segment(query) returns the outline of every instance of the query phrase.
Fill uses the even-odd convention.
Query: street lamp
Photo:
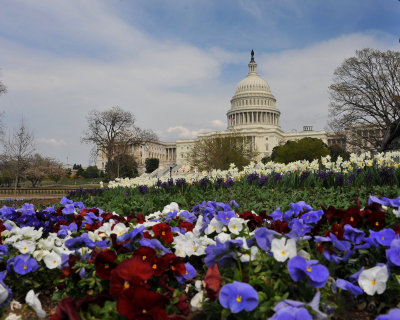
[[[173,165],[171,161],[170,165],[170,169],[169,167],[170,171],[170,180],[172,177],[172,171]]]

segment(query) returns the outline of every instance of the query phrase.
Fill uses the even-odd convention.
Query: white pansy
[[[208,235],[214,232],[220,233],[221,232],[224,225],[218,220],[214,217],[210,222],[204,232],[207,236]]]
[[[53,251],[44,257],[43,260],[45,264],[48,269],[53,269],[58,268],[61,264],[61,258],[58,254]]]
[[[369,295],[373,295],[376,293],[381,294],[385,291],[386,287],[386,283],[389,277],[388,271],[386,265],[381,266],[376,266],[367,270],[363,270],[360,274],[358,279],[358,283],[360,287],[363,291]]]
[[[38,248],[40,248],[46,250],[52,250],[54,246],[54,237],[53,237],[49,235],[48,237],[44,239],[40,239],[37,244]]]
[[[272,240],[271,245],[271,252],[272,252],[275,259],[280,262],[283,262],[290,258],[294,257],[297,253],[296,248],[296,240],[294,239],[288,239],[284,237],[280,239],[276,238]]]
[[[242,254],[240,257],[240,261],[243,262],[249,262],[251,257],[252,262],[253,261],[255,261],[259,250],[257,246],[252,246],[250,249],[250,256],[247,252]]]
[[[9,293],[7,289],[8,288],[5,288],[0,282],[0,305],[6,301],[9,295]]]
[[[34,251],[32,255],[38,262],[42,260],[43,260],[43,258],[49,254],[50,254],[50,251],[48,250],[37,250],[35,251]]]
[[[234,217],[230,219],[228,226],[229,231],[234,234],[238,235],[239,233],[243,228],[244,219]]]
[[[4,239],[4,237],[9,237],[11,233],[10,231],[6,229],[7,230],[5,230],[1,232],[1,235]]]
[[[17,230],[17,234],[23,235],[22,236],[26,239],[28,239],[37,240],[41,238],[43,233],[43,229],[42,227],[38,230],[37,230],[33,227],[24,227]]]
[[[21,316],[14,313],[9,313],[11,314],[8,314],[6,318],[3,320],[22,320],[22,317]]]
[[[18,249],[21,254],[32,254],[34,251],[36,247],[36,243],[30,240],[22,240],[15,243],[12,245],[17,249]]]
[[[13,235],[7,238],[3,241],[6,244],[13,244],[17,242],[22,239],[22,236],[20,235]]]
[[[33,290],[30,290],[27,294],[25,300],[28,305],[33,308],[39,318],[44,318],[46,317],[46,313],[42,308],[40,300],[38,299],[38,295],[40,294],[35,294]]]
[[[302,249],[298,251],[297,255],[302,257],[307,260],[310,260],[311,258],[310,254],[306,251]]]
[[[112,233],[118,234],[117,235],[117,236],[121,236],[129,231],[129,227],[126,227],[125,224],[121,223],[119,223],[115,225],[112,231]]]
[[[165,206],[162,212],[164,214],[168,213],[169,212],[173,212],[175,210],[179,211],[179,205],[175,202],[171,202],[170,204]]]
[[[219,242],[223,243],[229,240],[232,240],[231,235],[227,233],[223,232],[222,232],[218,234],[216,238],[217,240],[218,238]]]
[[[10,307],[11,311],[13,311],[20,310],[22,306],[21,305],[18,301],[14,300],[13,299],[10,303]]]
[[[190,302],[190,304],[192,308],[192,310],[202,310],[202,304],[204,300],[204,291],[202,290],[198,292],[193,296],[193,297]]]

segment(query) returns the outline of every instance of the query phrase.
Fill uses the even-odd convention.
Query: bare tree
[[[0,94],[5,93],[7,92],[7,88],[1,80],[0,81]]]
[[[248,138],[241,136],[235,132],[234,132],[229,135],[214,137],[207,137],[196,140],[191,151],[188,156],[188,159],[191,165],[201,170],[205,170],[220,169],[224,170],[228,169],[231,163],[234,163],[238,168],[242,168],[250,163],[250,161],[254,160],[258,154],[258,152],[254,150],[252,145]]]
[[[329,88],[331,101],[329,126],[336,132],[346,132],[346,143],[355,147],[373,151],[378,150],[382,142],[383,134],[394,122],[400,119],[400,52],[390,51],[383,52],[367,48],[356,52],[355,57],[347,59],[335,70],[333,83]]]
[[[110,163],[113,158],[126,154],[132,146],[139,145],[143,145],[151,141],[158,140],[156,134],[150,130],[144,130],[135,126],[135,117],[131,112],[125,111],[121,108],[116,106],[108,110],[102,112],[95,110],[90,111],[87,117],[88,128],[81,140],[84,143],[93,144],[97,151],[97,155],[105,158],[106,162]],[[113,172],[109,174],[111,179],[115,178],[118,172]]]
[[[4,134],[4,125],[3,120],[4,116],[4,112],[0,112],[0,136],[1,138]],[[0,79],[0,95],[7,92],[7,88],[6,87]]]
[[[65,176],[66,173],[64,169],[62,169],[61,164],[54,160],[50,158],[41,156],[41,155],[37,153],[28,159],[28,167],[23,171],[22,176],[27,180],[31,182],[33,188],[39,185],[45,177],[49,177],[57,182],[61,179],[62,176]]]
[[[29,158],[34,152],[34,138],[33,134],[27,127],[22,119],[21,119],[19,127],[11,134],[5,139],[4,144],[5,155],[12,164],[13,162],[13,168],[15,179],[15,192],[21,176],[24,169],[28,168]]]

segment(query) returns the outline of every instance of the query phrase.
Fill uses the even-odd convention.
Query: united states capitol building
[[[145,158],[158,158],[161,166],[153,174],[158,174],[159,177],[168,172],[171,168],[176,173],[188,172],[190,168],[188,157],[195,142],[199,139],[230,135],[234,133],[240,136],[249,144],[250,148],[258,153],[257,160],[261,160],[264,156],[270,156],[274,147],[290,140],[296,140],[308,137],[321,139],[328,145],[336,144],[344,146],[345,142],[344,138],[325,131],[313,131],[312,126],[303,126],[303,131],[286,133],[280,129],[280,112],[276,105],[276,99],[272,93],[269,84],[257,73],[257,64],[254,59],[254,52],[252,51],[250,61],[248,65],[248,74],[237,84],[234,95],[231,99],[231,107],[227,112],[227,130],[217,131],[199,134],[197,139],[184,139],[171,142],[154,141],[143,146],[132,146],[131,151],[139,165],[139,171],[143,172]],[[97,159],[97,168],[104,170],[105,166],[105,159],[100,156]]]

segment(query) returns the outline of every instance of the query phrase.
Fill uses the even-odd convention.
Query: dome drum
[[[232,129],[244,127],[263,127],[268,128],[280,126],[280,112],[276,107],[276,99],[272,94],[268,83],[257,74],[257,65],[254,60],[254,53],[252,52],[251,62],[248,64],[249,70],[247,75],[243,80],[239,82],[236,88],[235,93],[231,100],[231,108],[227,113],[228,129]]]

